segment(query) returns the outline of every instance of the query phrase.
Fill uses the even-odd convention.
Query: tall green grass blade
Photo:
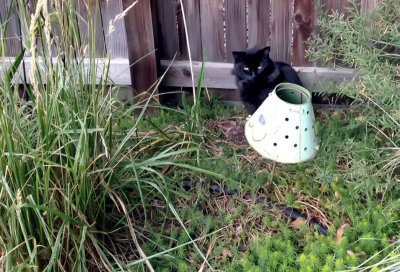
[[[23,59],[25,53],[25,49],[22,49],[18,54],[14,62],[11,67],[10,67],[6,73],[5,82],[5,84],[10,84],[11,87],[11,81],[14,77],[15,73],[17,72],[20,65]]]
[[[137,167],[134,161],[130,168],[133,169],[135,179],[137,187],[141,201],[143,209],[145,219],[145,223],[147,223],[147,209],[146,207],[145,198],[142,190],[141,181],[137,172]]]
[[[84,246],[85,246],[87,234],[88,227],[86,226],[85,225],[82,229],[82,232],[78,250],[79,258],[77,258],[75,262],[72,270],[75,271],[84,271],[85,269],[85,267],[83,265],[84,262],[86,258],[86,254]],[[83,259],[83,263],[82,261]],[[78,268],[79,266],[79,270]]]
[[[188,242],[181,244],[177,246],[163,251],[152,255],[147,257],[148,258],[143,258],[139,260],[129,263],[125,265],[125,268],[130,268],[137,265],[142,263],[148,260],[158,257],[160,257],[166,254],[177,250],[180,248],[190,245],[194,244],[194,243],[212,236],[218,233],[224,229],[227,227],[225,227],[215,231],[198,238],[192,240]]]
[[[203,53],[202,65],[200,71],[198,80],[197,84],[196,93],[196,100],[195,98],[196,103],[193,106],[191,112],[191,116],[198,116],[199,112],[200,104],[200,98],[201,92],[203,85],[204,78],[205,62],[205,56]],[[198,129],[200,129],[199,123],[198,125],[197,123]]]
[[[5,20],[4,19],[4,24],[0,25],[0,26],[2,30],[2,36],[0,37],[7,37],[7,31],[13,5],[13,1],[11,1],[8,8]],[[5,53],[6,47],[5,49],[5,44],[4,40],[0,42],[0,56],[3,56]]]
[[[48,213],[53,214],[59,217],[65,221],[70,223],[75,224],[82,227],[86,226],[86,224],[80,221],[75,219],[68,215],[64,214],[61,212],[57,210],[48,208],[38,205],[34,205],[26,203],[21,204],[21,208],[28,208],[36,210],[41,210]]]
[[[66,225],[66,223],[64,222],[58,231],[57,237],[54,243],[54,245],[52,249],[52,254],[49,261],[48,265],[44,268],[43,272],[48,271],[53,271],[56,269],[52,267],[56,264],[59,258],[59,254],[61,249],[61,238],[64,234],[64,229]]]
[[[214,270],[210,264],[207,259],[191,236],[181,218],[169,200],[158,186],[158,185],[152,182],[147,182],[162,195],[168,206],[181,226],[182,226],[182,228],[193,244],[196,250],[210,269],[212,270],[210,271],[214,271]]]

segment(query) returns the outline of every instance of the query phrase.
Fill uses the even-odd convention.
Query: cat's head
[[[273,67],[273,62],[269,57],[270,47],[266,47],[259,49],[255,48],[244,51],[233,51],[232,53],[234,57],[234,67],[232,71],[232,74],[236,75],[238,79],[249,79],[254,78],[258,75],[265,73]]]

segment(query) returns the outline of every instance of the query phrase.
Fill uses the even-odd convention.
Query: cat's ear
[[[265,47],[259,50],[259,52],[262,52],[264,54],[262,55],[268,56],[270,51],[270,47],[268,46],[269,47]]]
[[[236,63],[239,62],[240,62],[244,59],[245,55],[245,52],[241,51],[233,51],[232,53]]]

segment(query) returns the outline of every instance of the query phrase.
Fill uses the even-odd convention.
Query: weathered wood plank
[[[348,0],[320,0],[320,1],[322,5],[322,10],[328,12],[328,14],[331,14],[336,11],[342,14],[344,14],[344,15],[346,19],[349,13],[348,8],[353,6],[352,5]],[[356,7],[359,9],[361,8],[361,4],[360,4]],[[363,0],[357,0],[358,3],[360,3],[360,1],[365,1]]]
[[[329,15],[330,14],[335,11],[340,11],[340,7],[339,2],[341,0],[321,0],[321,5],[322,3],[323,7],[322,9],[325,11],[328,11]]]
[[[22,45],[27,43],[27,40],[29,36],[29,27],[31,19],[31,13],[32,15],[35,11],[35,7],[36,3],[33,2],[35,1],[27,1],[26,4],[25,9],[21,9],[21,10],[18,14],[18,18],[20,27],[21,35],[21,41],[22,39],[21,47],[22,49]],[[31,56],[30,52],[29,47],[25,52],[24,56]],[[37,45],[36,49],[37,51],[40,46],[37,42],[36,45]],[[23,13],[22,10],[26,11],[26,13]],[[22,65],[24,61],[23,59],[22,63]]]
[[[0,38],[5,41],[5,56],[17,56],[21,49],[21,34],[20,23],[18,17],[17,9],[15,5],[15,1],[9,0],[0,1],[0,23],[2,27],[0,29]],[[12,5],[6,33],[6,37],[2,37],[3,29],[5,25],[7,19],[8,11],[10,6],[10,2]]]
[[[205,62],[204,79],[204,85],[213,88],[226,88],[230,89],[235,88],[234,77],[230,74],[230,70],[233,68],[233,64],[229,63]],[[187,87],[191,87],[192,85],[190,67],[188,61],[175,61],[171,66],[166,75],[164,79],[162,84],[166,86]],[[195,82],[197,82],[202,63],[200,62],[193,62],[193,67]],[[167,68],[170,61],[161,60],[160,63],[162,72],[166,71]]]
[[[275,61],[281,61],[285,62],[290,63],[291,59],[292,33],[292,26],[293,0],[281,0],[277,1],[271,1],[271,50],[270,57]]]
[[[349,14],[348,8],[353,8],[353,4],[351,3],[347,0],[342,0],[339,4],[340,8],[340,12],[344,14],[345,16],[346,19]]]
[[[129,63],[131,64],[136,63],[130,68],[133,88],[135,93],[156,93],[158,92],[150,87],[157,81],[157,71],[155,51],[152,16],[151,9],[150,0],[140,0],[127,14],[124,18],[126,27],[129,58]],[[136,0],[123,0],[123,8],[126,9]],[[153,113],[155,109],[151,109],[149,113]]]
[[[0,63],[0,79],[4,79],[3,78],[6,72],[7,71],[11,68],[15,61],[15,57],[11,57],[7,56],[1,59],[3,60]],[[17,71],[11,81],[12,83],[16,83],[20,84],[24,82],[25,80],[25,76],[24,72],[23,63],[21,63]]]
[[[306,51],[308,48],[306,42],[309,37],[314,29],[314,24],[316,19],[315,14],[315,0],[294,0],[294,7],[293,39],[292,60],[292,65],[299,66],[311,66],[312,64],[306,57]]]
[[[107,55],[107,48],[105,38],[105,33],[104,33],[106,28],[103,24],[103,12],[106,6],[106,1],[102,0],[86,0],[84,1],[89,1],[90,7],[90,13],[93,18],[92,17],[93,24],[95,24],[94,28],[96,32],[94,33],[95,39],[95,45],[96,57],[103,57]]]
[[[347,0],[320,0],[322,5],[323,5],[323,9],[324,11],[328,11],[328,14],[332,14],[334,11],[338,11],[339,13],[343,13],[346,17],[349,13],[347,9],[350,7],[352,7],[352,4]],[[363,4],[359,2],[362,1],[370,1],[368,0],[357,0],[358,4],[359,3],[357,7],[359,10],[362,5]]]
[[[360,11],[362,12],[366,12],[367,10],[367,0],[360,0]]]
[[[104,33],[104,29],[102,23],[102,17],[101,10],[100,6],[101,2],[94,0],[77,0],[77,10],[81,16],[78,19],[79,28],[82,44],[83,50],[87,44],[88,46],[86,53],[85,51],[85,56],[91,56],[90,50],[94,50],[95,57],[104,57],[106,54],[106,47]],[[94,33],[91,32],[94,30]],[[94,40],[91,39],[94,38]],[[94,48],[91,47],[94,46]]]
[[[156,11],[155,13],[157,17],[158,44],[158,52],[161,58],[172,59],[176,53],[179,53],[179,48],[177,28],[176,17],[176,5],[174,0],[156,0]]]
[[[209,93],[212,100],[213,97],[217,97],[220,99],[224,102],[229,102],[227,101],[234,102],[232,101],[240,103],[241,100],[240,95],[238,91],[230,89],[209,89]]]
[[[357,0],[357,9],[359,13],[361,10],[362,0]]]
[[[189,37],[190,49],[192,60],[202,61],[202,44],[201,39],[200,16],[200,0],[182,0],[183,8],[185,15],[188,35]],[[185,31],[184,29],[183,18],[181,10],[182,8],[179,2],[178,7],[178,12],[177,16],[178,20],[178,28],[180,49],[181,59],[188,59],[189,57]]]
[[[338,69],[334,70],[329,68],[311,67],[294,67],[295,70],[299,72],[299,76],[306,87],[310,88],[311,91],[317,91],[322,87],[326,86],[327,81],[341,82],[345,80],[352,80],[355,76],[355,72],[350,69]],[[208,88],[227,89],[236,89],[235,77],[231,73],[234,64],[229,63],[225,63],[205,62],[205,68],[204,83]],[[166,75],[162,83],[164,86],[179,87],[191,87],[191,75],[188,61],[175,61],[171,66]],[[197,81],[200,71],[202,63],[200,62],[194,62],[193,65],[195,81]],[[161,60],[161,69],[164,73],[171,62],[166,60]]]
[[[201,22],[202,44],[205,57],[206,61],[225,61],[224,33],[223,16],[223,0],[200,0]]]
[[[270,1],[262,0],[248,0],[248,48],[261,47],[265,47],[270,43],[269,38],[270,40]]]
[[[102,14],[103,24],[105,28],[105,41],[107,49],[107,53],[110,54],[111,59],[122,58],[128,59],[128,52],[126,34],[125,24],[123,19],[115,20],[115,17],[123,12],[122,0],[108,0],[102,7]],[[114,29],[110,29],[110,23],[111,21]]]
[[[227,62],[233,62],[234,60],[233,56],[231,52],[234,51],[242,51],[246,49],[247,30],[246,29],[246,2],[242,0],[230,0],[225,2],[225,14],[226,44],[226,58]]]
[[[110,84],[114,83],[117,85],[131,85],[131,78],[129,72],[129,67],[130,67],[128,59],[114,59],[110,61],[109,68],[109,74]],[[103,74],[107,64],[107,60],[99,58],[96,61],[96,73],[97,83],[100,83],[100,79]],[[7,57],[4,61],[0,66],[0,77],[4,76],[4,68],[8,69],[14,63],[15,59],[14,57]],[[89,58],[83,59],[83,75],[89,74],[90,63],[93,62]],[[25,67],[25,72],[28,76],[31,68],[32,62],[31,57],[24,57]],[[20,66],[20,69],[15,78],[18,83],[24,83],[23,76],[22,66]],[[43,60],[39,58],[36,62],[38,68],[43,67]],[[52,63],[55,65],[58,61],[56,57],[52,57]],[[28,78],[26,82],[28,84],[32,81]],[[42,73],[45,75],[45,72]]]
[[[63,38],[63,31],[65,31],[66,30],[61,27],[62,22],[60,22],[60,17],[56,16],[54,16],[52,21],[51,24],[51,30],[52,44],[51,48],[52,52],[52,57],[56,57],[60,52],[58,51],[64,51],[64,48],[56,48],[62,44]],[[48,6],[48,10],[50,14],[55,14],[59,12],[59,14],[63,14],[62,6],[60,2],[57,6],[55,3],[50,3],[50,1],[49,0]]]
[[[365,11],[371,10],[377,7],[378,5],[381,1],[382,0],[361,0],[361,11],[363,12],[367,12]]]

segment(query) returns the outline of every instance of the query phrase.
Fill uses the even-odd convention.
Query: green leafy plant
[[[359,78],[351,82],[343,83],[335,92],[354,98],[356,104],[362,105],[360,119],[364,120],[372,128],[378,131],[389,146],[385,148],[388,156],[381,166],[382,170],[375,174],[389,173],[393,175],[399,164],[398,152],[399,148],[399,128],[400,120],[399,109],[400,103],[398,93],[399,80],[398,63],[400,52],[399,11],[398,0],[381,1],[376,9],[364,12],[360,12],[357,5],[357,1],[351,1],[352,5],[348,10],[348,16],[335,12],[331,14],[322,11],[317,24],[321,34],[314,34],[309,41],[310,49],[307,55],[316,62],[336,67],[354,68]]]
[[[388,258],[379,253],[392,251],[391,254],[398,251],[398,244],[390,242],[389,236],[396,233],[393,232],[394,221],[387,223],[386,217],[382,215],[379,208],[365,218],[352,218],[354,225],[345,229],[344,236],[339,239],[337,237],[310,234],[306,234],[305,241],[305,246],[295,242],[301,240],[298,234],[288,229],[283,229],[281,234],[269,237],[262,238],[254,241],[249,250],[246,252],[244,260],[235,262],[230,271],[327,271],[361,271],[362,267],[383,267],[383,265]],[[399,261],[391,258],[391,264]],[[392,219],[397,217],[392,215]]]

